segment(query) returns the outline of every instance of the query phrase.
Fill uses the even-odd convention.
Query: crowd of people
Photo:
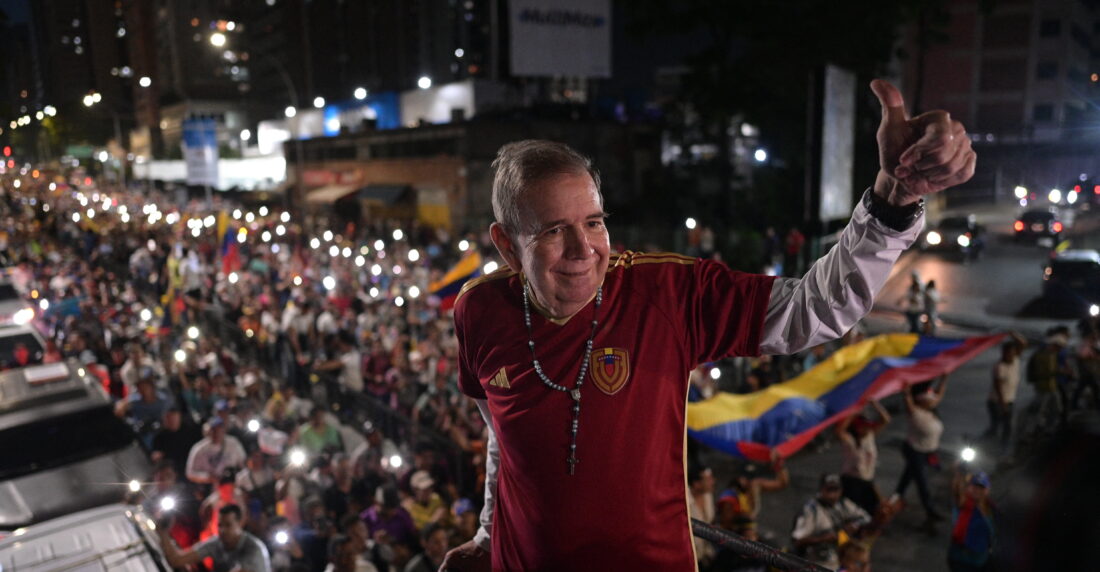
[[[19,189],[3,188],[0,248],[8,257],[10,282],[39,305],[38,325],[47,335],[46,359],[74,358],[95,374],[116,401],[116,415],[130,423],[149,452],[154,469],[132,501],[163,519],[166,552],[174,565],[261,557],[277,570],[436,570],[448,549],[474,537],[483,496],[486,427],[474,404],[457,393],[457,344],[450,316],[429,290],[459,258],[490,247],[484,235],[450,236],[444,231],[394,224],[313,233],[288,214],[266,206],[252,211],[236,206],[160,208],[160,196],[145,201],[45,180]],[[892,498],[884,498],[874,483],[878,454],[875,436],[892,418],[879,404],[835,427],[844,460],[838,473],[821,476],[819,492],[798,511],[788,539],[770,539],[824,565],[857,571],[869,559],[871,540],[897,511],[910,483],[915,484],[930,528],[945,516],[932,505],[924,470],[935,461],[943,426],[934,411],[947,385],[945,380],[905,393],[905,469]],[[1100,333],[1090,321],[1072,349],[1068,329],[1054,329],[1020,370],[1025,341],[1017,335],[1004,344],[989,396],[990,434],[1007,448],[1013,434],[1013,407],[1022,374],[1038,393],[1040,429],[1054,428],[1089,393],[1099,405]],[[790,474],[778,459],[768,468],[750,464],[721,491],[707,467],[688,468],[692,515],[750,539],[762,538],[756,526],[761,494],[788,487]],[[980,569],[988,559],[993,534],[989,476],[961,465],[952,486],[955,505],[950,554]],[[749,392],[783,380],[826,359],[830,348],[821,346],[794,358],[740,360],[734,391]],[[914,276],[907,305],[911,329],[933,333],[939,294]],[[705,569],[749,569],[757,565],[699,542],[695,548]],[[716,377],[693,372],[693,390],[703,397],[714,393]],[[841,344],[858,342],[862,336],[858,329]]]
[[[252,564],[261,551],[275,569],[326,570],[436,570],[448,548],[474,537],[483,496],[484,421],[470,402],[457,396],[454,327],[428,289],[454,262],[482,247],[474,238],[454,240],[441,231],[394,225],[309,234],[289,214],[269,209],[170,207],[161,195],[142,198],[102,192],[78,179],[69,184],[43,177],[19,188],[3,185],[1,249],[9,259],[8,278],[18,291],[38,305],[36,325],[48,343],[41,360],[74,359],[100,380],[115,402],[115,414],[131,425],[149,454],[153,469],[131,499],[164,521],[166,551],[174,565],[207,561],[216,570],[233,557]]]

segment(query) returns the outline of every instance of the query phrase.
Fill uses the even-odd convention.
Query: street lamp
[[[292,118],[296,116],[296,108],[293,106],[287,106],[284,111],[285,118]]]
[[[211,35],[209,40],[211,44],[216,47],[223,47],[226,43],[226,35],[220,32],[216,32]]]
[[[430,77],[426,76],[419,77],[419,79],[417,84],[419,88],[424,89],[429,89],[432,85],[432,81]]]
[[[142,76],[139,80],[139,82],[138,82],[141,87],[146,88],[150,87],[150,86],[152,82],[150,77],[146,76]]]
[[[324,107],[325,105],[325,99],[320,96],[316,96],[313,101],[313,105],[314,107],[319,109]]]
[[[120,119],[119,115],[115,110],[108,107],[106,110],[112,117],[114,126],[115,136],[118,145],[122,146],[123,142],[120,125]],[[83,104],[89,108],[102,101],[102,95],[97,92],[91,92],[83,97]],[[120,159],[119,164],[119,180],[123,188],[126,188],[125,166]]]
[[[366,89],[362,87],[359,87],[354,90],[354,95],[355,99],[359,100],[363,100],[367,97],[368,93]]]

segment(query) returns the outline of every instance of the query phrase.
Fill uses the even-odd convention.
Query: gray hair
[[[563,143],[546,140],[529,139],[503,145],[491,165],[495,172],[492,190],[492,206],[495,219],[510,233],[533,232],[538,229],[529,228],[533,221],[524,220],[521,206],[522,195],[536,188],[540,184],[558,175],[587,173],[593,180],[602,207],[603,199],[600,189],[601,182],[599,174],[589,159]]]

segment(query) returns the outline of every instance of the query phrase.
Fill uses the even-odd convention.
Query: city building
[[[967,126],[979,153],[978,172],[970,184],[947,195],[948,201],[1017,200],[1013,193],[1016,186],[1024,186],[1040,197],[1048,191],[1100,176],[1100,156],[1094,152],[1100,140],[1100,118],[1094,109],[1099,83],[1095,35],[1100,26],[1095,3],[1078,0],[1019,0],[990,3],[977,0],[961,0],[945,3],[944,14],[929,13],[905,31],[902,47],[907,55],[900,70],[908,101],[917,106],[916,112],[942,107]]]

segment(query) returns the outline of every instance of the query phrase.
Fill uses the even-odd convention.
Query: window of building
[[[1046,38],[1051,38],[1058,37],[1061,32],[1061,21],[1056,19],[1045,19],[1040,22],[1040,28],[1039,32],[1041,37]]]
[[[1020,57],[1016,58],[985,58],[982,62],[980,74],[979,86],[982,91],[1020,91],[1025,90],[1028,78],[1027,73],[1027,62],[1025,58]]]
[[[1046,80],[1055,79],[1058,74],[1058,63],[1053,61],[1042,61],[1037,64],[1036,71],[1036,79],[1041,80]]]
[[[1015,48],[1019,46],[1020,38],[1025,38],[1029,36],[1031,29],[1031,17],[1027,14],[1006,14],[988,17],[985,21],[982,38],[982,45],[986,48]]]
[[[1054,117],[1054,106],[1051,104],[1039,104],[1034,106],[1033,111],[1033,120],[1037,122],[1046,122],[1053,121]]]
[[[1077,25],[1073,25],[1070,30],[1071,37],[1075,43],[1085,51],[1091,51],[1091,38],[1087,31],[1082,27]]]

